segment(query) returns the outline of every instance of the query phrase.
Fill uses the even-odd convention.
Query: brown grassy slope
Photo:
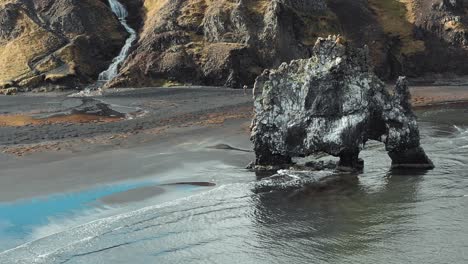
[[[85,83],[94,79],[100,71],[104,70],[123,44],[126,34],[120,24],[103,1],[87,0],[78,1],[62,0],[43,0],[32,5],[22,0],[1,0],[0,39],[0,86],[7,84],[16,86],[33,87],[49,83],[60,84],[64,79],[68,83]]]
[[[414,15],[413,2],[410,0],[404,0],[400,1],[396,0],[369,0],[370,7],[376,12],[379,21],[385,33],[391,37],[398,37],[401,42],[401,53],[404,55],[410,55],[415,53],[422,52],[426,49],[423,41],[415,39],[413,31]]]
[[[31,71],[33,70],[29,64],[33,59],[45,53],[48,53],[60,47],[64,43],[61,39],[52,33],[48,31],[39,25],[29,17],[25,10],[19,9],[16,21],[16,27],[21,29],[20,35],[10,41],[4,41],[0,42],[0,68],[2,69],[0,72],[0,83],[9,81],[24,77],[31,77],[33,73]]]
[[[139,41],[123,68],[121,74],[110,86],[149,86],[170,83],[189,83],[198,84],[238,86],[242,83],[250,83],[266,68],[277,66],[282,62],[306,56],[318,37],[339,33],[340,29],[335,14],[323,10],[311,12],[310,9],[301,9],[294,1],[276,2],[265,0],[184,0],[146,0],[143,5],[144,21]]]

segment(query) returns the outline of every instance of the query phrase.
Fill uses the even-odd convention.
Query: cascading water
[[[126,19],[128,16],[128,12],[122,4],[117,0],[107,0],[110,6],[112,11],[118,18],[120,22],[124,27],[129,34],[129,36],[126,41],[125,44],[120,52],[117,57],[114,58],[111,64],[108,69],[99,74],[97,83],[77,93],[74,93],[68,96],[70,97],[83,97],[98,96],[102,94],[101,86],[107,82],[113,79],[118,73],[119,68],[128,55],[130,49],[133,43],[136,39],[136,31],[128,25]]]
[[[126,20],[128,13],[124,6],[117,0],[108,0],[108,1],[113,13],[116,14],[120,22],[124,27],[130,35],[127,39],[125,44],[117,57],[114,58],[109,68],[101,73],[98,78],[98,81],[104,82],[112,80],[117,74],[121,64],[126,58],[133,43],[136,39],[136,33],[134,29],[129,26]]]

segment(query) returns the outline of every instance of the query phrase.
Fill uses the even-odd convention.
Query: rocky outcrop
[[[46,85],[65,85],[69,88],[92,82],[96,79],[99,73],[107,67],[114,56],[118,53],[126,38],[126,31],[120,24],[107,5],[107,1],[103,0],[1,0],[0,4],[0,86],[6,87],[10,86],[31,88]]]
[[[466,1],[460,0],[439,0],[435,1],[417,0],[411,0],[407,5],[411,11],[409,15],[413,25],[413,36],[423,43],[425,48],[419,52],[399,59],[404,66],[401,71],[414,76],[428,76],[429,79],[434,79],[434,73],[450,73],[453,75],[468,75],[468,66],[465,62],[468,57],[468,16],[466,12]]]
[[[130,54],[120,69],[119,75],[105,86],[114,87],[168,86],[178,84],[194,84],[236,87],[253,84],[256,78],[264,69],[277,67],[283,62],[310,57],[316,38],[339,33],[355,47],[369,46],[369,58],[378,76],[386,80],[402,75],[414,78],[424,77],[428,79],[445,75],[468,75],[468,66],[465,62],[468,58],[467,34],[468,16],[465,11],[467,3],[463,0],[214,0],[121,0],[129,12],[128,22],[138,33],[138,39],[132,47]],[[0,0],[0,88],[9,86],[32,87],[48,84],[65,84],[68,89],[94,82],[101,71],[106,69],[124,44],[127,34],[107,5],[107,0]]]
[[[317,36],[336,32],[339,27],[335,16],[327,11],[326,0],[303,1],[289,0],[220,0],[216,1],[192,0],[154,1],[145,1],[146,18],[137,45],[122,69],[120,75],[108,86],[151,86],[172,83],[188,83],[235,87],[241,87],[245,84],[252,84],[263,69],[276,66],[282,62],[310,56],[311,45]],[[307,27],[314,24],[312,28]]]
[[[413,17],[414,23],[422,35],[426,34],[431,34],[450,45],[456,47],[468,47],[467,33],[467,29],[466,25],[468,17],[465,14],[464,0],[452,0],[432,1],[414,0],[412,3],[414,11]],[[431,37],[426,35],[425,38]]]
[[[295,60],[288,64],[284,63],[278,69],[266,71],[258,77],[255,86],[255,116],[252,123],[252,140],[254,144],[257,165],[278,165],[291,163],[291,158],[308,156],[318,152],[324,152],[340,158],[339,168],[358,168],[363,166],[358,154],[369,139],[384,142],[394,167],[433,168],[432,163],[421,148],[417,122],[409,101],[410,97],[405,77],[399,78],[393,96],[386,90],[385,86],[373,72],[370,66],[367,49],[360,50],[352,48],[340,37],[330,37],[326,39],[320,38],[314,46],[312,57],[304,60]]]
[[[293,59],[308,58],[317,37],[340,33],[353,45],[361,48],[366,43],[369,47],[370,60],[380,78],[389,79],[402,75],[419,77],[442,73],[468,74],[468,68],[464,62],[468,57],[464,45],[466,21],[463,2],[459,0],[351,0],[315,0],[311,1],[295,0],[219,0],[215,1],[201,0],[144,0],[142,11],[143,21],[139,40],[117,78],[107,85],[108,87],[149,86],[180,84],[200,84],[220,86],[241,87],[245,84],[252,84],[263,69],[276,67]]]

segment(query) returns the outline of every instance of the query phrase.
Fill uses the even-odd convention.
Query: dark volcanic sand
[[[112,90],[108,91],[102,96],[91,98],[69,98],[65,94],[53,95],[47,94],[39,96],[35,95],[0,96],[0,122],[2,116],[22,115],[45,119],[60,116],[60,122],[40,122],[36,124],[17,126],[0,126],[0,164],[5,175],[0,180],[3,200],[11,196],[15,199],[24,196],[46,193],[51,190],[65,188],[82,182],[72,182],[55,185],[39,181],[39,176],[34,176],[43,187],[32,190],[27,190],[22,194],[15,195],[16,190],[11,190],[10,185],[29,180],[34,171],[43,166],[41,173],[47,174],[48,166],[40,162],[58,161],[73,158],[84,163],[92,155],[96,154],[95,158],[106,160],[107,157],[101,157],[95,153],[111,150],[125,150],[140,146],[152,145],[155,151],[162,151],[180,143],[181,137],[195,139],[197,132],[202,139],[215,135],[222,139],[224,135],[242,133],[242,146],[235,146],[234,151],[247,151],[252,148],[248,144],[249,123],[252,113],[252,99],[249,92],[246,96],[243,90],[239,90],[211,87],[192,87],[188,88],[155,88]],[[448,87],[416,87],[412,89],[414,106],[421,106],[446,102],[459,102],[468,100],[468,89],[460,86]],[[100,175],[91,180],[87,178],[87,184],[120,180],[119,176],[115,176],[110,175]],[[231,148],[223,141],[218,142],[205,142],[206,148]],[[29,175],[24,168],[24,175],[17,175],[15,180],[9,173],[18,173],[14,169],[26,165],[31,168]],[[92,114],[98,119],[76,120],[74,114]],[[237,120],[235,124],[219,129],[227,120]],[[44,175],[43,180],[49,182],[51,176]],[[92,107],[102,104],[97,110]],[[63,173],[69,174],[64,166]],[[119,162],[117,156],[114,162]]]
[[[15,96],[0,96],[0,146],[8,146],[22,144],[40,143],[73,138],[91,138],[104,134],[112,134],[133,133],[143,130],[171,127],[186,124],[193,124],[202,121],[206,124],[223,122],[223,117],[232,118],[248,118],[251,111],[252,99],[249,92],[246,96],[243,91],[230,89],[211,87],[192,87],[188,88],[151,88],[120,90],[110,90],[103,95],[93,98],[70,98],[63,94],[51,97],[50,95],[38,96],[23,95]],[[412,87],[413,103],[417,107],[448,102],[466,102],[468,98],[468,88],[460,86],[435,86],[431,87]],[[94,101],[109,104],[111,109],[126,115],[131,118],[122,119],[115,116],[106,116],[105,110],[97,115],[85,115],[73,111],[83,105],[83,101]],[[30,122],[33,117],[38,122]],[[50,117],[50,120],[43,119]]]
[[[74,122],[73,118],[59,123],[50,122],[37,125],[9,126],[0,127],[0,165],[3,169],[0,173],[0,201],[7,201],[90,187],[96,184],[109,183],[133,178],[144,177],[148,173],[176,168],[184,161],[206,160],[206,156],[194,157],[177,156],[168,160],[159,157],[154,159],[153,165],[158,168],[143,168],[138,164],[138,160],[145,160],[147,156],[155,156],[159,153],[181,150],[179,145],[189,142],[199,143],[203,146],[197,148],[209,150],[212,146],[225,143],[228,137],[243,138],[244,143],[234,146],[244,149],[251,149],[248,139],[249,120],[252,112],[252,98],[241,90],[217,88],[149,88],[135,90],[113,91],[95,98],[69,98],[65,95],[51,96],[36,96],[24,95],[0,98],[1,115],[13,115],[18,114],[45,117],[68,113],[80,108],[84,101],[94,100],[108,104],[110,109],[126,114],[127,118],[110,122],[95,120],[88,122]],[[241,166],[247,165],[252,156],[240,162]],[[119,200],[132,200],[118,195]],[[208,138],[214,142],[201,142]],[[135,195],[129,192],[128,197]],[[62,119],[67,119],[65,114]]]
[[[99,120],[89,120],[92,122],[74,122],[71,117],[69,122],[45,122],[34,125],[10,126],[0,126],[0,145],[6,146],[36,143],[72,138],[90,138],[104,134],[113,134],[132,133],[142,130],[161,128],[169,125],[174,126],[211,119],[213,123],[221,122],[220,118],[224,116],[233,117],[237,115],[246,115],[250,110],[252,100],[250,95],[244,95],[242,90],[217,88],[148,88],[135,90],[113,91],[107,93],[94,99],[109,104],[111,108],[117,111],[126,113],[130,118],[116,122],[103,122]],[[89,98],[69,98],[63,95],[54,97],[44,96],[25,96],[0,97],[0,107],[2,116],[9,116],[21,114],[49,114],[66,112],[78,107],[82,104],[82,100],[94,100]],[[217,113],[222,115],[213,116]]]
[[[424,146],[437,165],[427,176],[414,178],[389,176],[387,169],[388,159],[383,149],[371,144],[363,154],[367,170],[357,183],[346,185],[342,194],[323,193],[319,196],[309,195],[311,202],[301,203],[295,195],[294,203],[286,204],[283,196],[262,198],[251,195],[251,181],[255,181],[255,174],[243,169],[254,157],[249,139],[249,125],[252,112],[252,99],[240,90],[212,88],[154,88],[148,89],[113,91],[95,99],[68,98],[64,95],[57,95],[0,97],[0,116],[20,114],[42,119],[52,116],[61,116],[60,122],[14,127],[0,127],[0,144],[4,153],[0,153],[0,205],[5,219],[12,221],[14,233],[10,237],[0,233],[0,251],[28,241],[103,217],[99,213],[80,219],[81,208],[92,210],[94,205],[108,207],[128,206],[127,210],[132,211],[148,204],[158,204],[203,192],[199,203],[196,197],[185,202],[157,210],[148,217],[156,220],[145,225],[142,237],[135,231],[124,232],[124,238],[99,236],[98,229],[77,228],[82,234],[72,234],[71,242],[65,242],[66,234],[57,235],[57,241],[52,237],[38,242],[60,255],[58,248],[75,244],[90,230],[93,236],[98,235],[92,242],[90,249],[95,261],[71,262],[76,263],[99,263],[100,253],[106,260],[111,255],[122,261],[127,256],[137,256],[141,258],[176,241],[176,253],[185,254],[195,245],[211,245],[217,254],[210,254],[210,249],[199,251],[212,257],[223,256],[225,262],[240,254],[231,249],[246,247],[245,242],[269,234],[263,242],[266,255],[255,261],[268,260],[275,254],[286,254],[284,260],[289,259],[291,242],[304,241],[302,234],[311,234],[319,238],[317,245],[292,244],[299,250],[299,257],[309,254],[304,260],[333,256],[334,241],[343,241],[338,250],[361,245],[373,253],[367,262],[394,257],[395,245],[402,245],[397,251],[406,250],[423,262],[420,248],[434,252],[430,245],[434,238],[453,242],[448,248],[464,251],[452,245],[465,243],[464,235],[458,231],[450,232],[452,226],[462,225],[463,207],[448,207],[444,202],[456,201],[455,206],[460,206],[466,198],[466,185],[464,180],[466,153],[466,111],[438,111],[420,112]],[[442,103],[447,98],[441,94],[449,92],[458,102],[467,96],[464,87],[444,87],[439,90],[431,87],[413,88],[414,99],[427,98],[426,103]],[[106,117],[124,112],[128,119],[107,122],[94,119],[84,122],[69,118],[75,112]],[[122,247],[96,254],[96,249],[108,248],[106,242],[132,247],[134,241],[148,241],[148,248],[136,242],[134,250]],[[383,242],[374,238],[382,235],[387,243],[388,235],[401,229],[404,236],[392,240],[382,249]],[[0,255],[0,260],[20,259],[21,250]],[[40,251],[46,247],[26,246],[24,252],[47,256]],[[72,222],[64,225],[48,220],[58,215]],[[446,252],[441,259],[460,260],[460,254]],[[69,250],[75,256],[88,247],[78,243],[76,247]],[[41,232],[43,224],[47,229],[38,235],[28,229],[32,222]],[[159,238],[168,234],[180,237],[167,243]],[[361,222],[356,222],[356,216],[363,217],[363,225],[372,229],[361,230]],[[434,210],[434,206],[442,208],[454,208],[450,212]],[[116,222],[132,229],[133,225],[120,220]],[[302,219],[306,219],[299,231],[295,228]],[[179,225],[189,230],[174,233]],[[252,236],[251,231],[259,228],[259,236]],[[153,226],[161,227],[169,230],[153,231]],[[78,210],[76,220],[69,210]],[[431,223],[438,220],[446,226],[437,223],[437,230]],[[242,231],[237,242],[234,231]],[[62,262],[68,255],[64,254],[56,260]],[[92,108],[102,101],[108,105]],[[82,198],[88,199],[77,205],[76,200]],[[192,238],[203,240],[191,245]],[[284,244],[271,247],[284,238]],[[280,222],[271,226],[268,219]],[[229,221],[247,216],[233,224]],[[155,254],[157,258],[173,255]],[[454,200],[444,198],[448,192]],[[213,236],[221,238],[207,243]],[[395,259],[394,263],[405,263],[400,259]],[[339,221],[348,215],[349,221]],[[146,263],[155,261],[138,261],[134,263]],[[214,219],[208,226],[206,219]],[[114,214],[113,209],[103,214]],[[412,247],[422,242],[421,248]],[[256,249],[252,256],[259,256]],[[415,238],[407,242],[403,238]],[[234,239],[224,243],[225,238]]]

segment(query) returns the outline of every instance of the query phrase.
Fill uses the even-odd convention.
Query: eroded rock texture
[[[339,27],[336,18],[327,8],[324,0],[305,1],[285,0],[146,0],[143,6],[145,17],[138,42],[122,68],[120,75],[112,82],[107,85],[111,87],[124,86],[152,86],[167,85],[172,83],[213,85],[239,88],[246,84],[253,84],[255,79],[265,68],[274,67],[285,61],[308,57],[310,53],[310,48],[317,36],[336,32]],[[306,24],[313,25],[309,28]]]
[[[385,79],[392,79],[402,75],[430,81],[438,77],[468,74],[466,37],[467,27],[465,3],[461,0],[265,0],[122,0],[126,4],[139,2],[143,4],[140,12],[141,24],[139,39],[133,51],[124,64],[118,77],[108,87],[151,86],[182,84],[200,84],[241,88],[245,84],[251,85],[264,68],[277,68],[282,62],[309,57],[316,39],[331,34],[341,34],[354,46],[360,47],[367,43],[369,47],[369,58],[378,76]]]
[[[107,0],[0,0],[0,88],[12,86],[32,88],[45,85],[64,85],[68,88],[74,88],[78,85],[94,82],[101,71],[107,68],[113,57],[117,55],[125,41],[127,33],[107,5]]]
[[[408,10],[407,17],[409,21],[413,24],[412,35],[420,45],[416,52],[399,58],[400,64],[400,72],[407,75],[416,76],[424,76],[428,79],[434,78],[433,73],[449,73],[461,75],[465,75],[468,70],[468,66],[465,61],[468,55],[468,14],[466,10],[468,2],[464,0],[411,0],[405,2]]]
[[[403,75],[425,81],[432,81],[441,77],[451,78],[468,74],[468,16],[466,0],[120,0],[129,10],[128,22],[138,32],[138,39],[131,48],[131,52],[120,69],[118,76],[105,87],[127,87],[168,86],[178,84],[225,86],[239,88],[246,84],[251,86],[264,69],[277,67],[283,62],[309,57],[316,39],[333,34],[342,34],[353,46],[369,45],[369,58],[378,76],[387,80]],[[108,67],[113,57],[117,55],[126,40],[126,32],[112,13],[105,0],[0,0],[0,87],[33,87],[54,84],[65,84],[66,89],[95,82],[100,72]]]
[[[253,120],[251,137],[255,148],[257,165],[270,165],[290,163],[292,157],[306,156],[322,151],[341,158],[338,166],[356,168],[362,166],[358,156],[367,140],[376,140],[384,142],[395,167],[409,167],[432,168],[433,164],[425,154],[419,143],[419,133],[416,119],[409,102],[410,96],[405,78],[399,78],[393,96],[386,90],[384,85],[374,73],[369,65],[368,51],[350,48],[340,37],[330,37],[326,39],[320,38],[314,46],[312,58],[303,60],[295,60],[288,64],[284,63],[278,69],[267,71],[257,78],[255,86],[255,116]]]

